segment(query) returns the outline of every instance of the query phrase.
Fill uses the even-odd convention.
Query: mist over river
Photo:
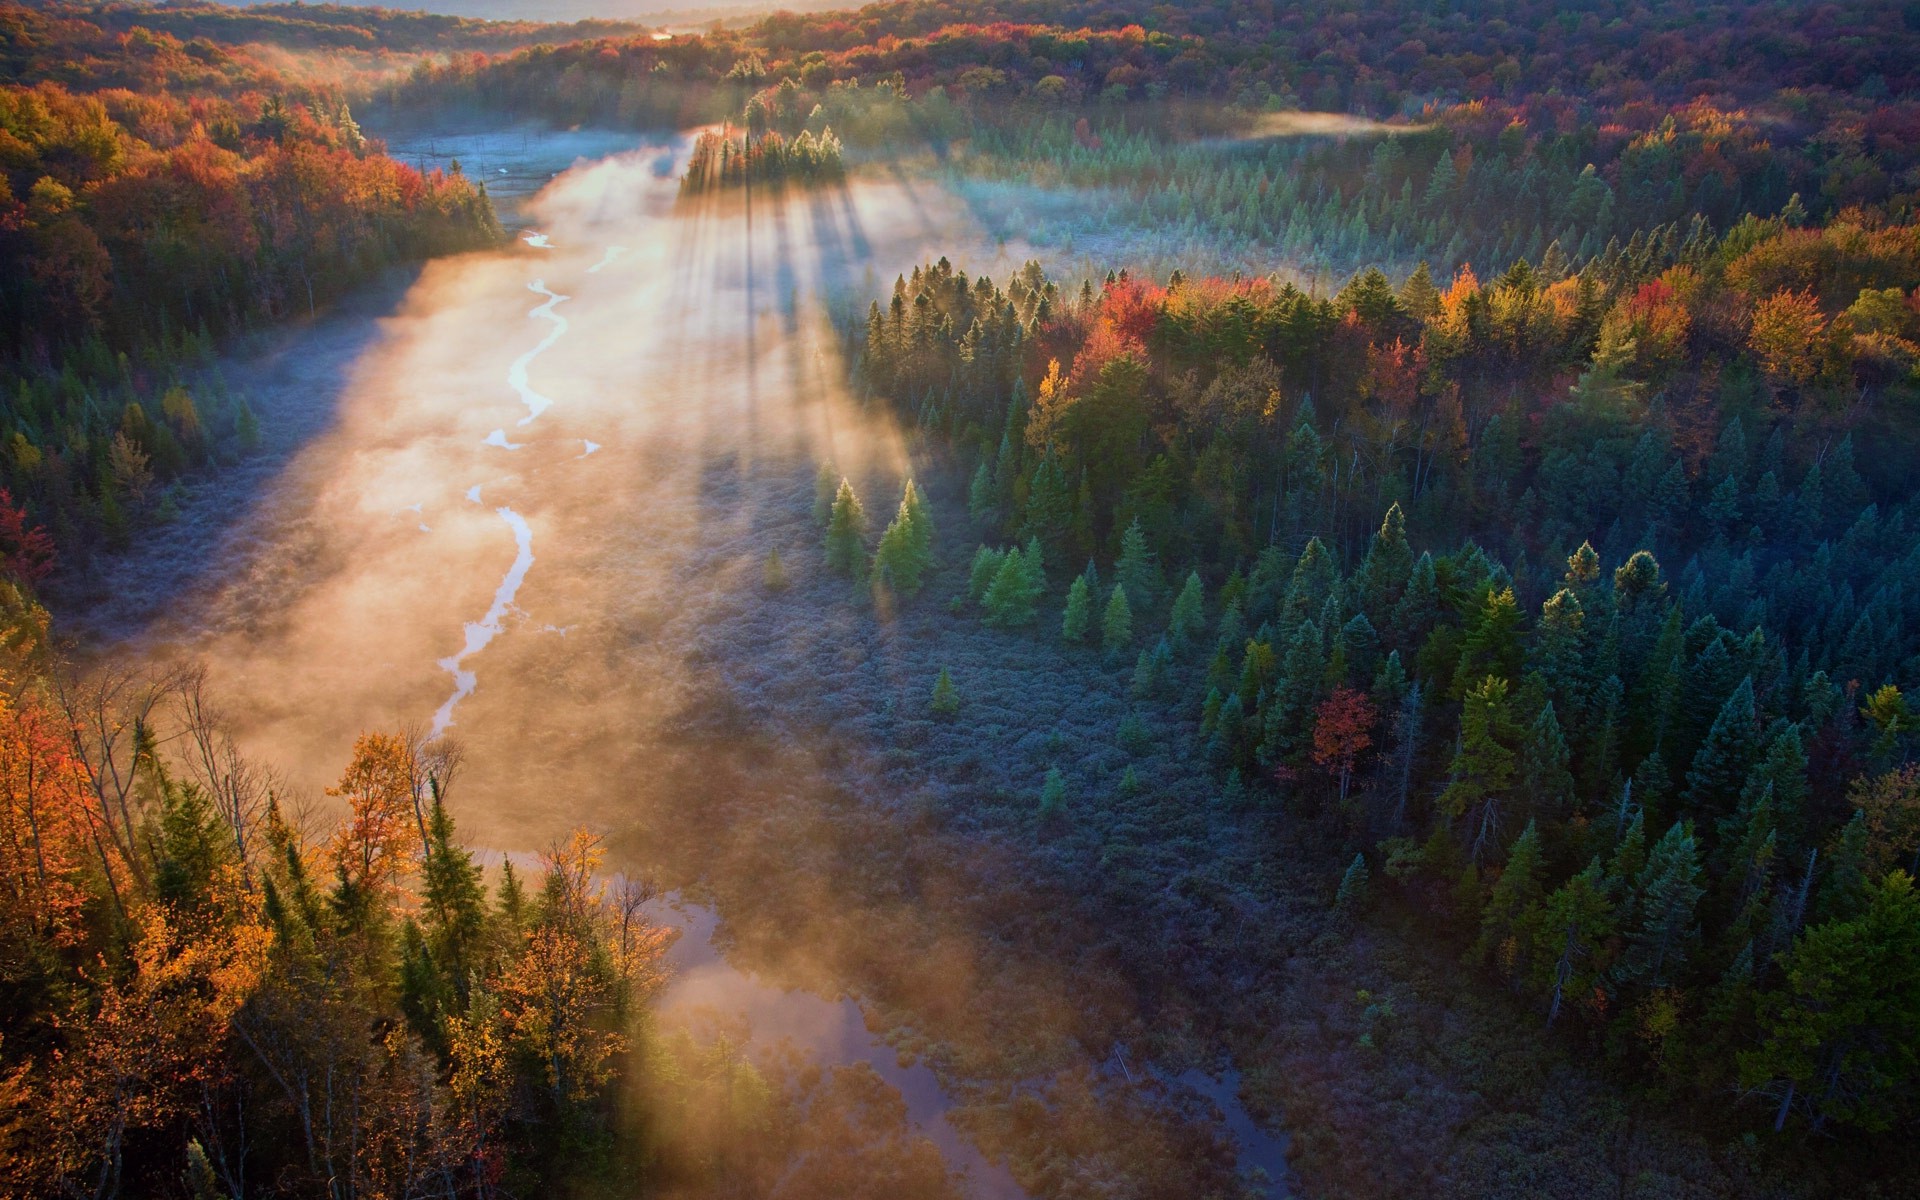
[[[890,750],[861,717],[922,696],[931,679],[910,613],[896,621],[824,575],[811,511],[815,471],[829,461],[858,486],[878,527],[913,469],[902,433],[854,399],[832,317],[859,313],[914,264],[947,255],[969,272],[1004,275],[1028,253],[985,232],[957,198],[906,177],[860,177],[836,190],[676,199],[688,141],[558,137],[547,153],[521,136],[497,166],[485,140],[451,150],[473,174],[536,178],[592,153],[505,215],[516,231],[511,247],[439,261],[219,370],[260,411],[269,444],[260,458],[189,490],[178,520],[144,535],[69,629],[86,649],[130,648],[147,663],[198,663],[242,749],[276,769],[294,806],[324,820],[332,783],[362,731],[406,727],[456,739],[464,758],[449,804],[470,844],[531,854],[583,823],[606,834],[616,870],[643,871],[686,895],[680,1000],[697,984],[702,1006],[737,1008],[826,1062],[871,1062],[907,1094],[909,1116],[986,1197],[1022,1194],[1010,1173],[959,1136],[972,1109],[974,1137],[1021,1093],[1082,1079],[1108,1142],[1138,1141],[1231,1170],[1235,1132],[1243,1166],[1284,1174],[1282,1154],[1225,1088],[1198,1074],[1179,1084],[1090,1030],[1138,1024],[1124,999],[1086,1000],[1076,969],[979,931],[979,898],[1026,893],[1002,849],[932,831],[878,772],[863,804],[847,794],[863,763]],[[932,485],[949,567],[969,554],[963,501],[939,480]],[[777,606],[767,600],[761,574],[777,550],[795,584]],[[894,878],[883,862],[912,863],[913,878]],[[918,605],[944,606],[938,583]]]

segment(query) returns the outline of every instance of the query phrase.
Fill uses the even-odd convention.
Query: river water
[[[434,262],[404,286],[221,367],[231,385],[246,392],[268,428],[268,451],[246,470],[190,488],[179,521],[146,537],[75,632],[155,659],[201,662],[242,746],[282,771],[282,793],[316,813],[359,732],[405,725],[458,739],[466,758],[454,805],[464,836],[477,844],[539,849],[575,823],[599,827],[614,846],[665,846],[719,776],[681,734],[713,689],[690,649],[716,611],[757,587],[769,539],[810,540],[811,474],[819,462],[896,487],[911,465],[900,433],[851,398],[832,317],[860,309],[915,263],[950,254],[974,273],[1017,267],[1027,249],[988,234],[951,195],[898,176],[859,180],[834,192],[679,203],[675,179],[688,140],[577,133],[547,140],[520,135],[394,141],[401,158],[459,160],[469,174],[499,181],[513,246]],[[826,1063],[866,1062],[903,1094],[910,1118],[988,1200],[1022,1194],[1005,1167],[990,1162],[944,1118],[952,1102],[930,1065],[904,1062],[827,968],[772,981],[733,964],[714,944],[720,912],[684,901],[658,911],[682,930],[664,1014],[714,1007],[745,1013],[759,1039],[789,1039]],[[1232,1077],[1192,1073],[1177,1081],[1216,1102],[1243,1164],[1284,1175],[1283,1146],[1240,1109]],[[725,858],[706,846],[676,865],[690,883]],[[831,637],[801,622],[782,637]]]

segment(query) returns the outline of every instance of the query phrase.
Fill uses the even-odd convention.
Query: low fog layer
[[[761,564],[735,560],[734,541],[761,521],[804,518],[784,491],[794,474],[828,458],[856,477],[896,488],[908,468],[897,436],[853,406],[821,296],[852,286],[866,293],[928,253],[952,247],[959,213],[943,196],[901,184],[868,184],[776,202],[726,197],[697,212],[679,211],[661,147],[646,147],[572,172],[526,214],[536,224],[511,251],[435,262],[349,367],[337,398],[317,385],[304,402],[336,407],[332,428],[305,446],[207,561],[140,638],[156,650],[204,660],[245,745],[312,792],[334,777],[362,727],[426,722],[453,732],[468,750],[462,805],[470,831],[498,845],[531,846],[568,821],[614,815],[651,735],[686,703],[687,671],[681,660],[705,592],[751,587]],[[356,353],[351,345],[312,347],[317,355]]]

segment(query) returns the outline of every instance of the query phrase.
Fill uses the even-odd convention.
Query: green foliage
[[[1102,624],[1102,647],[1110,654],[1116,654],[1131,646],[1133,639],[1133,626],[1131,609],[1124,583],[1116,583],[1105,609]]]
[[[1161,585],[1161,575],[1156,559],[1150,548],[1139,518],[1135,517],[1125,530],[1121,540],[1121,551],[1115,565],[1116,586],[1125,590],[1129,604],[1144,611],[1154,603]]]
[[[1062,620],[1062,639],[1071,643],[1085,642],[1090,626],[1090,601],[1089,588],[1085,575],[1074,578],[1069,588]]]
[[[930,701],[930,709],[936,716],[951,717],[959,712],[960,702],[958,694],[947,668],[942,667],[933,686]]]
[[[1068,799],[1068,791],[1065,777],[1056,766],[1048,769],[1039,797],[1038,814],[1042,822],[1063,815]]]
[[[1175,649],[1183,649],[1194,642],[1204,632],[1205,622],[1203,585],[1197,571],[1191,571],[1173,603],[1168,625],[1168,640]]]
[[[1342,916],[1355,917],[1366,909],[1371,899],[1371,878],[1364,854],[1357,854],[1343,874],[1336,893],[1335,908]]]
[[[830,513],[825,542],[827,566],[834,571],[858,579],[866,563],[866,554],[863,539],[866,521],[864,510],[849,481],[842,477],[838,485]]]
[[[1782,1129],[1793,1110],[1802,1110],[1815,1130],[1835,1121],[1871,1131],[1889,1131],[1913,1112],[1912,1085],[1920,1068],[1920,903],[1910,877],[1896,870],[1872,889],[1864,909],[1853,919],[1826,922],[1803,933],[1781,960],[1785,986],[1762,999],[1760,1019],[1763,1040],[1759,1048],[1740,1055],[1740,1074],[1748,1087],[1769,1087],[1780,1097],[1774,1129]]]
[[[904,595],[915,595],[923,584],[926,573],[933,567],[931,519],[912,481],[908,479],[898,512],[881,537],[873,558],[873,573],[876,581]]]
[[[1037,615],[1037,603],[1044,591],[1045,581],[1037,539],[1029,542],[1025,550],[1009,549],[1001,560],[982,599],[988,623],[999,626],[1018,626],[1031,623]]]

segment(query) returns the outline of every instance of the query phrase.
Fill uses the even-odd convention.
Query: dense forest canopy
[[[67,10],[6,6],[0,13],[0,238],[0,371],[8,397],[0,456],[0,488],[50,526],[64,549],[82,560],[99,543],[121,544],[170,482],[185,472],[247,452],[259,434],[244,397],[225,394],[216,381],[188,388],[182,372],[207,358],[223,337],[296,314],[307,314],[398,262],[491,244],[500,233],[483,188],[455,173],[423,172],[386,156],[360,129],[338,87],[289,73],[254,49],[136,27],[121,33]]]

